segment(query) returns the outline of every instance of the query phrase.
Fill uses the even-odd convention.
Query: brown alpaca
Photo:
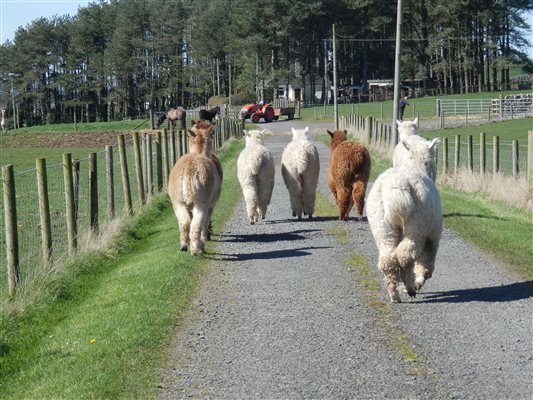
[[[339,213],[339,220],[348,220],[351,209],[354,203],[356,207],[357,219],[361,221],[364,207],[364,200],[368,181],[370,176],[371,164],[371,159],[368,150],[359,143],[347,140],[347,131],[336,130],[335,132],[327,131],[331,138],[331,152],[328,170],[328,186],[338,207]]]
[[[189,144],[191,152],[180,157],[172,169],[169,179],[168,190],[180,228],[180,248],[183,252],[188,249],[194,254],[203,253],[205,244],[208,239],[208,229],[214,207],[219,197],[221,183],[220,174],[215,164],[211,159],[211,145],[214,126],[207,128],[198,128],[194,125],[189,131]]]
[[[208,121],[200,120],[196,121],[192,120],[191,123],[192,127],[195,127],[199,129],[208,130],[211,126],[215,126],[215,124],[212,124]],[[221,164],[216,154],[211,151],[211,160],[215,165],[216,168],[219,175],[221,184],[223,179],[223,172]],[[189,140],[189,152],[192,153],[201,152],[202,150],[201,148],[197,148],[193,142],[193,141]],[[211,236],[213,231],[212,222],[210,220],[208,231],[208,240],[211,240]]]

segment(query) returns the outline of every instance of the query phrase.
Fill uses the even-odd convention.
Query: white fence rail
[[[512,118],[518,118],[533,115],[533,94],[519,94],[510,96],[501,96],[495,99],[436,99],[436,115],[440,117],[443,115],[447,117],[452,116],[473,116],[501,118],[503,119]]]

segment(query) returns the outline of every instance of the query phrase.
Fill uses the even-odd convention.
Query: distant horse
[[[216,116],[217,114],[220,115],[220,106],[217,106],[209,110],[201,109],[199,112],[199,116],[200,120],[212,122],[212,121]]]
[[[160,115],[156,122],[156,129],[158,129],[163,122],[167,120],[169,129],[174,128],[177,120],[179,120],[180,124],[180,129],[185,131],[186,127],[186,111],[181,107],[177,107],[176,109],[172,108],[164,114]]]

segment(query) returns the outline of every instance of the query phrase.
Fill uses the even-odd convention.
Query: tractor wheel
[[[274,120],[275,114],[273,108],[270,107],[265,110],[264,115],[265,122],[271,122]]]
[[[294,118],[294,111],[293,113],[292,111],[288,113],[288,120],[293,120]]]
[[[256,113],[252,113],[250,117],[251,121],[254,123],[258,123],[261,117]]]

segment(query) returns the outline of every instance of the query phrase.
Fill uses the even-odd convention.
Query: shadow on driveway
[[[466,289],[443,292],[436,292],[420,293],[423,297],[419,302],[452,303],[483,302],[505,302],[516,301],[526,299],[533,297],[533,281],[518,282],[506,285],[490,287]]]

